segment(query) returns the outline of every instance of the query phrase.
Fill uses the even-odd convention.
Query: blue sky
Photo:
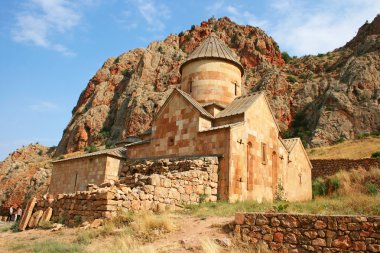
[[[70,119],[72,109],[75,105],[80,93],[86,86],[88,81],[108,57],[115,56],[137,47],[146,47],[152,40],[161,40],[171,33],[178,33],[213,16],[217,18],[227,16],[240,24],[248,24],[262,28],[278,42],[282,50],[298,56],[326,52],[343,45],[355,35],[359,27],[367,20],[371,21],[380,11],[380,0],[318,0],[222,1],[203,0],[171,1],[145,0],[44,0],[0,0],[0,161],[18,147],[36,142],[46,145],[57,145],[62,135],[63,130]]]

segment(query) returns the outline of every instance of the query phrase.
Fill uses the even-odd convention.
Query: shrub
[[[206,201],[207,195],[205,194],[200,194],[199,197],[199,203],[204,203]]]
[[[195,25],[192,25],[191,27],[191,31],[195,29]]]
[[[284,63],[289,63],[292,58],[291,57],[287,52],[282,52],[282,59],[286,62]]]
[[[232,35],[234,36],[231,37],[231,42],[233,45],[237,45],[238,41],[238,36],[236,33]]]
[[[313,75],[312,72],[308,71],[308,72],[301,73],[300,76],[301,78],[305,80],[309,80],[312,79]]]
[[[215,32],[219,29],[218,28],[217,24],[215,24],[212,29],[213,32]]]
[[[53,228],[53,224],[49,221],[41,221],[39,225],[40,228],[43,229],[47,229],[45,230],[51,229]]]
[[[60,155],[57,159],[60,160],[65,158],[65,156],[64,155]]]
[[[44,155],[43,154],[43,152],[44,151],[40,150],[36,153],[40,156]]]
[[[82,217],[79,215],[75,215],[74,218],[74,222],[76,226],[80,225],[82,222]]]
[[[134,73],[133,69],[127,69],[122,71],[122,75],[127,78],[131,78],[133,73]]]
[[[298,82],[297,81],[297,79],[295,77],[291,76],[287,76],[286,80],[292,83]]]
[[[374,158],[380,158],[380,151],[379,151],[372,153],[371,157]]]
[[[320,58],[325,56],[325,54],[320,53],[316,56],[319,57],[320,57]]]
[[[190,41],[192,36],[190,35],[192,34],[187,34],[185,37],[186,41]]]
[[[98,151],[98,148],[94,145],[96,144],[92,143],[90,145],[85,147],[84,151],[87,153],[92,153]]]
[[[326,195],[327,189],[327,187],[325,181],[321,178],[320,177],[313,181],[312,185],[312,189],[313,197],[317,196],[321,196]]]
[[[159,46],[157,50],[158,50],[158,52],[162,53],[163,51],[163,47],[161,46]]]
[[[115,148],[115,144],[112,142],[114,141],[108,140],[105,142],[105,148],[108,149]]]
[[[120,58],[118,56],[114,61],[114,63],[119,63]]]
[[[13,223],[13,224],[10,228],[11,231],[14,232],[19,232],[20,231],[19,228],[19,220],[17,220],[17,221]]]
[[[286,211],[289,206],[289,204],[281,204],[273,206],[273,209],[277,212],[286,212]]]
[[[371,195],[376,195],[378,193],[378,189],[376,185],[372,183],[368,182],[369,183],[366,183],[367,194],[368,193]]]
[[[182,37],[184,34],[184,32],[182,31],[177,35],[180,37]]]
[[[370,137],[371,134],[369,133],[360,133],[357,135],[357,139],[360,139],[358,140],[365,138]]]
[[[334,178],[333,177],[330,181],[330,184],[333,190],[335,191],[339,189],[341,184],[339,180],[340,179]]]
[[[345,141],[345,137],[344,136],[340,136],[340,138],[335,142],[338,143],[343,143]]]

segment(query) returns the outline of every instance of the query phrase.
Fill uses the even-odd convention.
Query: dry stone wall
[[[253,244],[260,242],[267,244],[273,252],[380,252],[380,217],[348,216],[331,216],[313,215],[291,214],[261,213],[237,213],[235,217],[234,232],[235,236],[243,241]]]
[[[217,201],[218,174],[218,157],[202,157],[204,158],[180,159],[168,159],[137,161],[128,164],[122,169],[120,181],[103,183],[101,186],[90,184],[87,191],[81,191],[71,194],[59,194],[53,198],[38,200],[36,210],[41,210],[45,211],[49,207],[53,208],[52,217],[53,222],[63,222],[70,226],[79,225],[81,222],[104,218],[110,218],[116,215],[118,210],[134,211],[145,210],[161,211],[182,208],[184,204],[195,204],[204,201]]]
[[[310,160],[313,166],[312,173],[312,178],[314,179],[318,177],[323,177],[332,175],[336,173],[341,170],[347,170],[356,169],[360,167],[367,170],[371,168],[380,168],[380,159],[376,158],[366,158],[364,159],[359,159],[355,160],[351,159],[326,159]]]

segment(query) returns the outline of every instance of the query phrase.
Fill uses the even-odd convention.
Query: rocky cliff
[[[57,150],[57,155],[80,150],[92,143],[110,145],[127,137],[142,132],[150,127],[155,114],[168,96],[171,88],[181,82],[179,67],[188,54],[206,37],[212,32],[216,33],[223,41],[237,53],[245,69],[243,80],[245,93],[261,90],[266,90],[276,116],[285,136],[301,136],[304,142],[314,146],[327,145],[343,139],[352,139],[363,132],[376,133],[380,132],[380,15],[372,23],[367,23],[360,28],[357,36],[344,46],[329,53],[299,58],[283,59],[278,44],[262,30],[256,27],[238,25],[227,18],[217,20],[213,18],[177,35],[170,35],[162,42],[153,42],[145,49],[135,49],[108,59],[89,82],[80,96],[77,104],[72,112],[72,118],[65,129]]]
[[[38,144],[31,144],[15,151],[8,156],[4,161],[0,162],[0,207],[7,207],[11,205],[19,205],[31,196],[41,196],[47,193],[48,186],[50,181],[51,171],[51,158],[55,148],[48,148]]]

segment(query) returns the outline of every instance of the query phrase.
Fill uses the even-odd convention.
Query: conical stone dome
[[[242,77],[244,73],[244,69],[239,60],[237,56],[224,42],[213,33],[203,41],[200,44],[185,60],[180,67],[180,72],[182,75],[182,70],[185,65],[191,62],[202,59],[219,59],[224,60],[233,64],[239,68],[241,72]]]

